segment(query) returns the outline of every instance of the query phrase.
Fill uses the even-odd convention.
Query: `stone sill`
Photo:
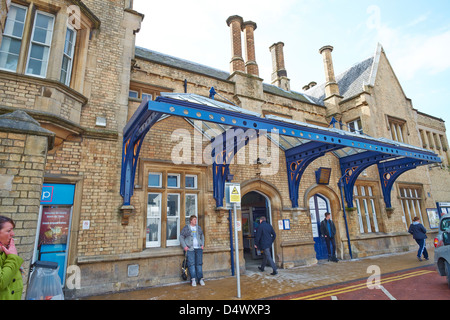
[[[184,254],[180,246],[175,246],[168,248],[147,248],[140,252],[128,253],[113,255],[105,255],[85,256],[81,256],[77,258],[77,264],[85,264],[98,263],[111,262],[131,260],[148,259],[161,258],[175,256],[183,256]],[[231,249],[228,247],[211,247],[204,249],[204,254],[209,254],[223,252],[227,252]]]

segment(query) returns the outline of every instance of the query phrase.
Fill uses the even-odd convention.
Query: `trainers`
[[[194,287],[196,287],[197,283],[196,285],[196,281],[194,278],[191,282],[191,285]]]
[[[264,270],[264,268],[263,268],[259,266],[258,265],[258,269],[263,272]]]
[[[418,257],[418,261],[422,262],[420,261],[422,261],[421,257]]]
[[[277,275],[279,273],[276,271],[274,271],[270,274],[273,275]]]
[[[205,284],[203,280],[204,279],[200,279],[199,284],[202,286],[206,285]]]

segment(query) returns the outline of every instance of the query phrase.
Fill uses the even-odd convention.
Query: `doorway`
[[[328,253],[325,240],[322,236],[320,229],[320,223],[325,217],[325,212],[331,212],[329,208],[329,200],[325,197],[319,194],[316,194],[309,199],[309,204],[312,230],[314,242],[314,246],[317,260],[328,259]]]
[[[259,225],[259,218],[265,216],[268,223],[272,224],[270,200],[263,194],[256,191],[252,191],[243,196],[241,202],[242,226],[243,245],[246,268],[256,267],[261,264],[262,255],[260,251],[254,248],[255,242],[255,236],[257,228]],[[272,244],[272,257],[274,258],[273,252],[274,252]]]
[[[39,261],[56,262],[59,268],[58,272],[61,282],[61,286],[64,287],[65,283],[68,255],[70,234],[72,221],[72,214],[74,202],[75,185],[69,184],[44,184],[42,189],[41,198],[41,202],[35,244],[33,254],[32,263]]]

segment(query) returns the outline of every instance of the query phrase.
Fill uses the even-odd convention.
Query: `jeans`
[[[336,257],[336,246],[335,239],[334,237],[330,238],[331,237],[325,237],[326,247],[327,245],[328,256],[329,258],[334,257],[332,258]],[[330,247],[332,246],[332,248]],[[331,246],[330,245],[331,243]]]
[[[418,245],[419,245],[419,249],[417,254],[418,258],[422,258],[421,257],[423,253],[424,258],[427,259],[428,259],[428,253],[425,244],[425,239],[415,239]]]
[[[271,249],[269,248],[267,248],[263,250],[263,258],[261,268],[261,269],[265,270],[264,269],[266,265],[268,259],[269,261],[269,262],[274,272],[278,269],[277,268],[271,256]]]
[[[188,268],[191,280],[192,282],[192,279],[196,279],[196,281],[201,281],[199,280],[203,278],[202,266],[203,262],[203,250],[201,249],[195,249],[192,251],[187,250],[187,256]]]

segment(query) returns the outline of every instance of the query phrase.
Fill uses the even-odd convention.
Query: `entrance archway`
[[[320,228],[320,223],[324,218],[326,212],[331,212],[329,199],[324,196],[320,194],[314,194],[309,200],[309,206],[310,210],[311,222],[313,237],[315,243],[314,246],[316,253],[316,260],[328,259],[328,254],[326,244],[324,239],[322,236]]]
[[[270,200],[267,196],[260,192],[256,191],[251,191],[243,196],[241,202],[242,226],[242,231],[244,254],[245,263],[247,268],[255,267],[261,263],[262,255],[259,250],[254,249],[256,228],[259,226],[259,219],[264,216],[269,224],[273,224]],[[272,257],[274,251],[272,245]]]

